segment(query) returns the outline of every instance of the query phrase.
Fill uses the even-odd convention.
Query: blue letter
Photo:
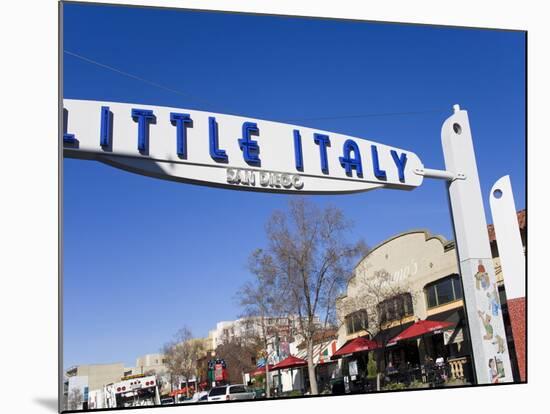
[[[347,139],[343,146],[343,156],[339,158],[341,165],[345,168],[346,174],[351,177],[352,175],[352,170],[355,169],[358,177],[363,177],[362,164],[360,152],[358,146],[353,140]],[[354,158],[351,158],[351,151],[353,151]]]
[[[170,112],[170,120],[172,124],[176,126],[177,144],[177,155],[182,158],[187,159],[187,143],[186,124],[192,124],[192,120],[189,114],[178,113]]]
[[[149,130],[149,123],[155,123],[156,118],[152,110],[138,109],[132,109],[131,114],[134,121],[138,122],[138,150],[141,152],[148,152]]]
[[[228,157],[223,149],[218,149],[218,130],[217,123],[215,117],[209,117],[209,146],[210,154],[211,158],[218,162],[222,162],[227,163],[228,161]]]
[[[63,142],[69,144],[75,144],[77,141],[74,134],[67,133],[68,115],[68,110],[64,108],[63,111]]]
[[[407,161],[407,157],[406,153],[402,153],[400,157],[398,156],[396,151],[395,150],[391,150],[391,154],[396,165],[398,169],[399,179],[402,182],[406,181],[405,180],[405,173],[404,175],[405,168]]]
[[[74,134],[64,133],[63,136],[63,142],[66,143],[71,144],[76,143],[76,140]]]
[[[259,130],[256,123],[248,122],[244,122],[242,128],[242,138],[238,140],[240,148],[243,152],[243,156],[245,161],[250,165],[261,166],[261,160],[259,159],[259,155],[260,149],[258,145],[257,141],[252,140],[250,136],[253,134],[258,134]]]
[[[330,147],[330,140],[328,136],[322,134],[314,133],[314,142],[319,145],[321,165],[321,169],[324,174],[328,174],[329,172],[327,154],[327,149],[326,151],[327,146]]]
[[[387,176],[385,170],[381,170],[379,165],[379,161],[378,157],[377,148],[375,145],[371,145],[371,150],[373,162],[373,169],[375,177],[379,179],[380,180],[386,180]]]
[[[296,169],[300,171],[303,171],[303,156],[302,147],[301,136],[299,130],[295,130],[293,131],[294,135],[294,143],[295,157],[295,161]]]
[[[110,110],[108,106],[101,106],[101,117],[100,140],[100,146],[104,149],[111,147],[111,114]]]

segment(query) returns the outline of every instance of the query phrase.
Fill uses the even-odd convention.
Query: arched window
[[[377,310],[380,323],[384,323],[403,319],[414,314],[412,297],[410,293],[403,293],[380,302],[377,306]]]
[[[453,275],[440,279],[425,286],[424,290],[426,298],[427,308],[432,308],[438,306],[457,300],[462,299],[463,296],[462,291],[462,287],[459,275],[453,273]]]

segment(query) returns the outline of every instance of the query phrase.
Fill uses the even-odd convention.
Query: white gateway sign
[[[243,190],[320,194],[325,193],[349,193],[381,188],[413,189],[421,184],[423,177],[414,171],[423,167],[419,158],[413,153],[363,139],[292,125],[237,116],[176,108],[122,103],[64,99],[64,157],[97,160],[128,171],[164,179]]]

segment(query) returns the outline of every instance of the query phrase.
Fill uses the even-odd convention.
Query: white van
[[[255,398],[255,393],[248,390],[246,386],[242,384],[237,384],[233,385],[226,385],[214,387],[209,391],[208,396],[208,401],[221,401],[244,400],[251,400]]]

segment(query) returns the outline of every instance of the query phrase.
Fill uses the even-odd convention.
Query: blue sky
[[[175,93],[64,54],[64,98],[128,102],[229,113],[296,124],[370,139],[417,153],[427,168],[444,168],[440,139],[441,125],[456,102],[469,111],[483,195],[502,175],[510,174],[518,210],[525,207],[525,103],[524,33],[482,30],[160,9],[64,4],[64,46],[66,50],[183,93]],[[285,208],[290,196],[215,189],[159,180],[125,172],[96,162],[66,159],[64,167],[64,365],[119,362],[132,366],[139,355],[155,352],[183,325],[189,326],[197,336],[205,336],[217,321],[235,319],[241,312],[234,299],[238,288],[249,277],[245,267],[249,252],[265,243],[264,224],[274,209]],[[363,238],[371,247],[396,233],[419,227],[453,238],[444,183],[427,179],[414,191],[381,190],[351,195],[310,197],[317,204],[338,206],[356,223],[350,239]],[[489,204],[485,204],[489,223]]]

